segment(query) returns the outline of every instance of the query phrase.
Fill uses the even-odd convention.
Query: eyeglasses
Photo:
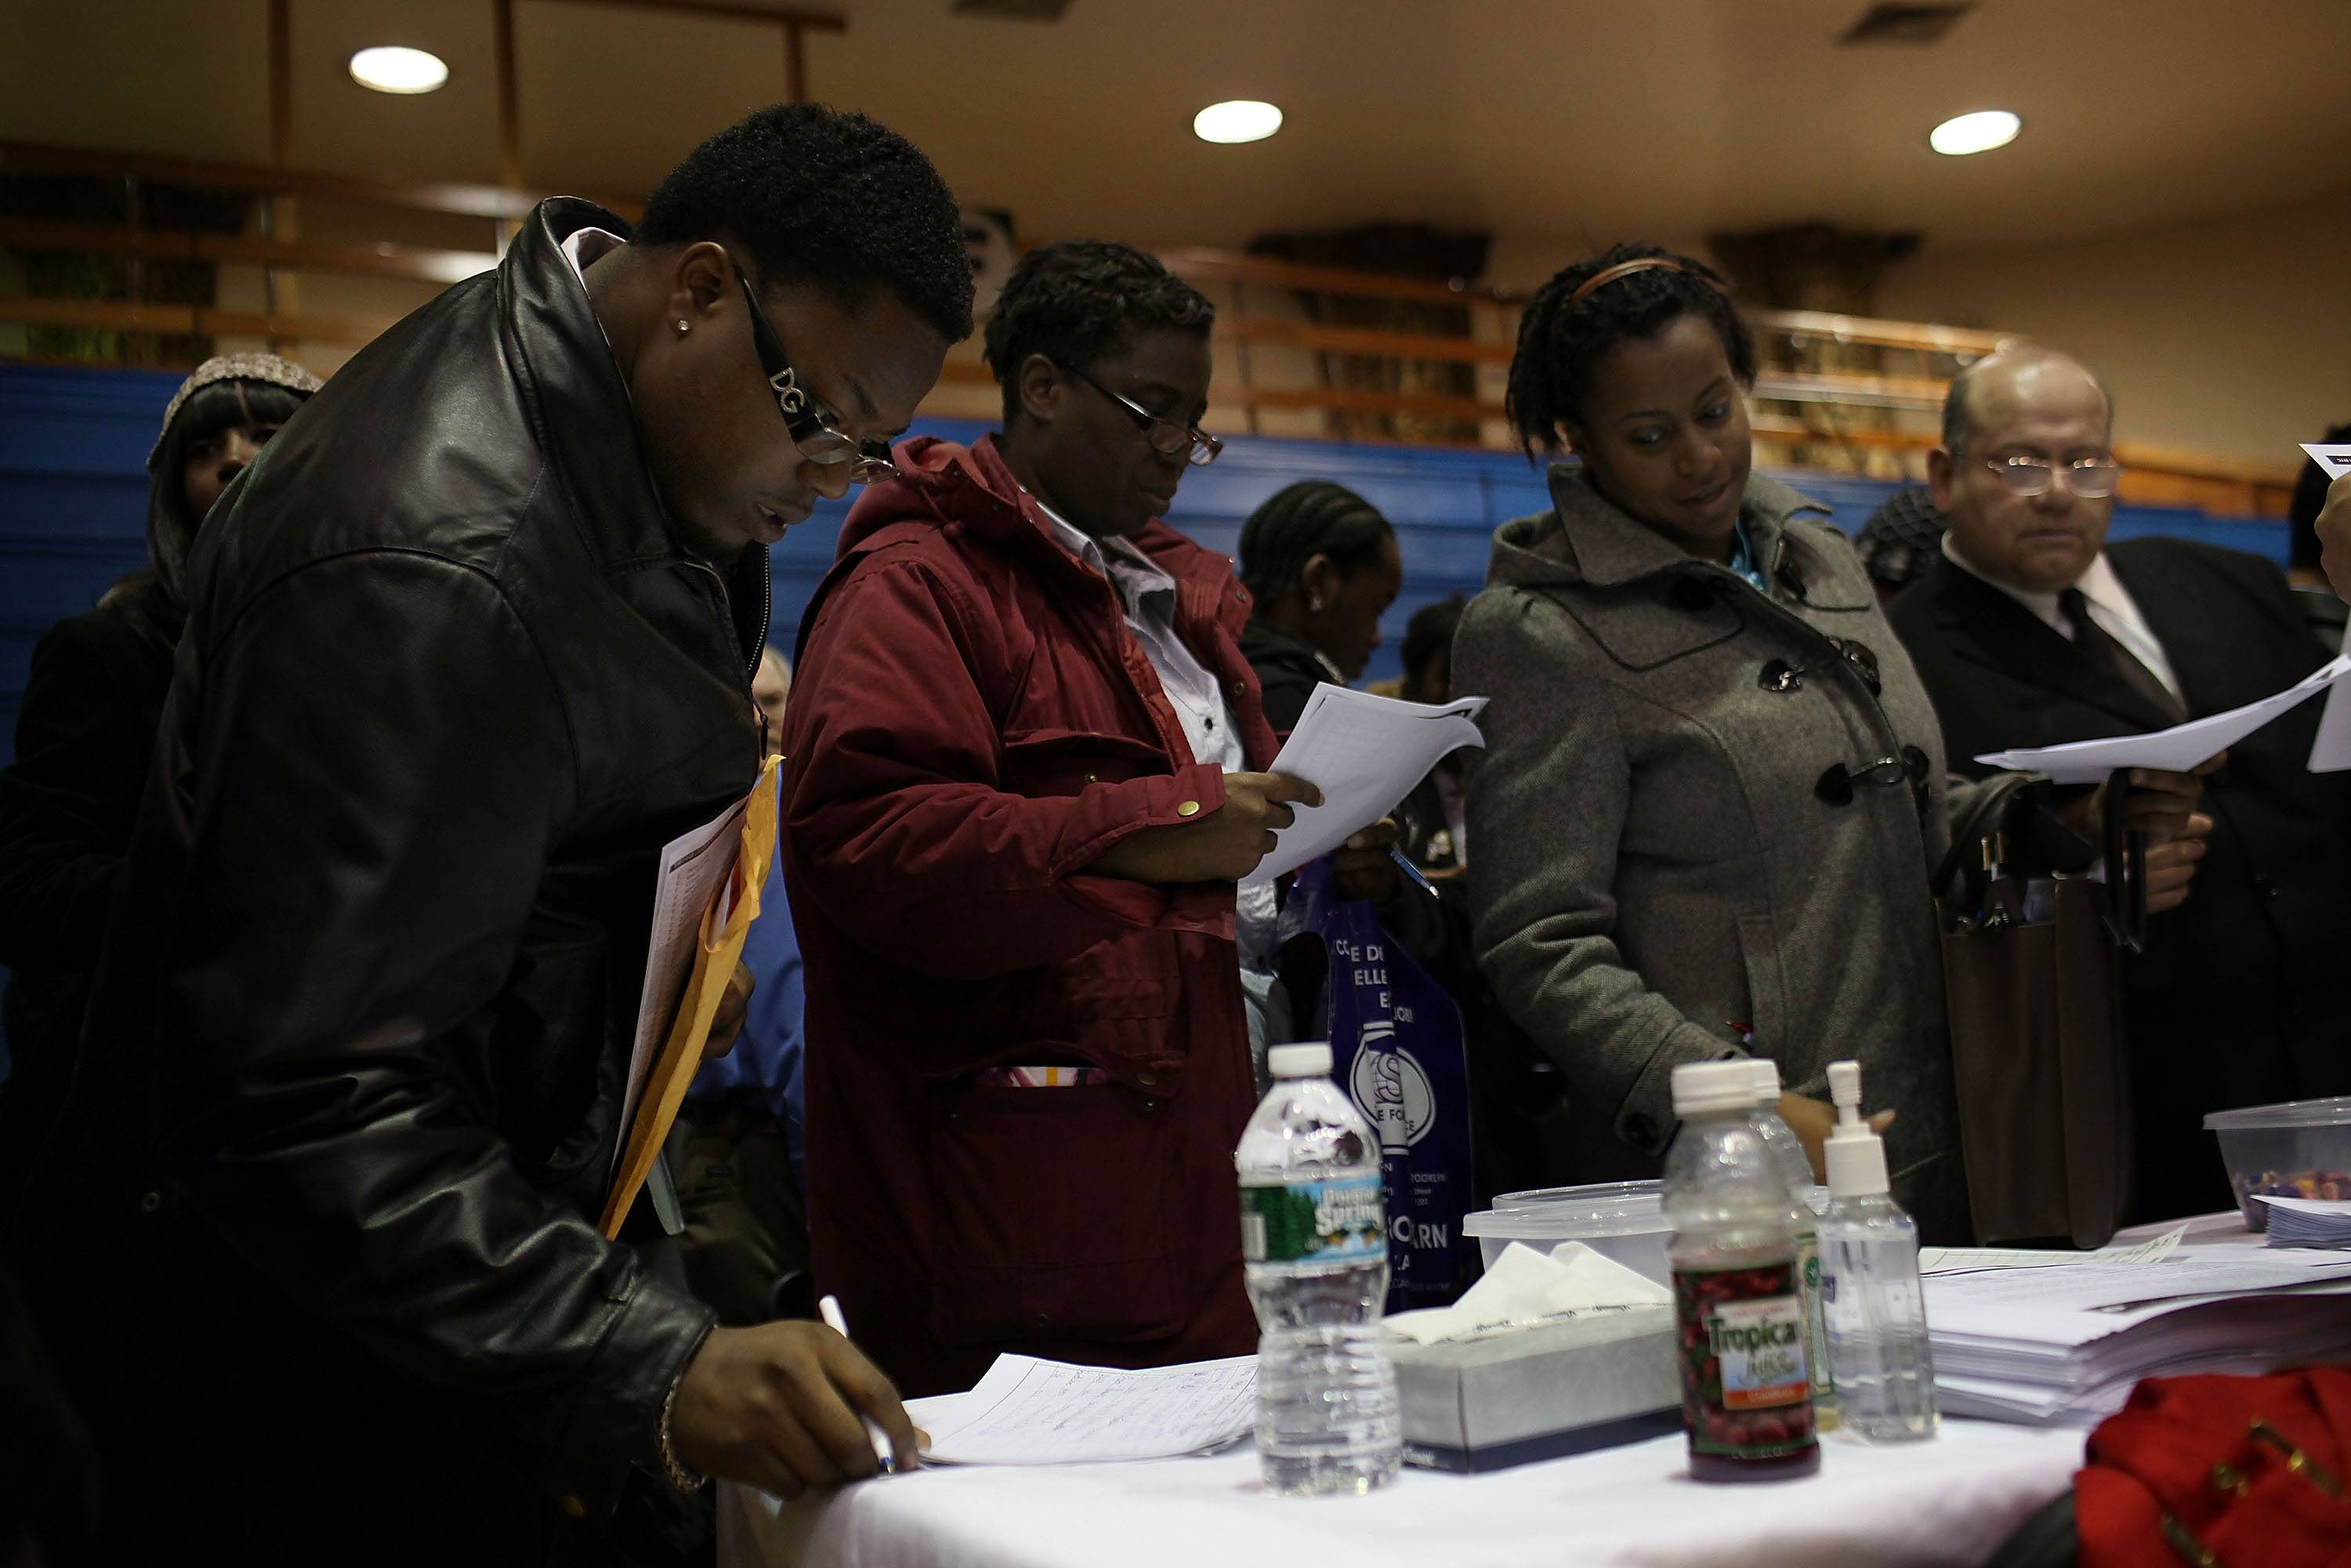
[[[852,484],[866,485],[899,477],[885,443],[876,439],[861,444],[837,429],[838,418],[816,401],[789,362],[779,337],[759,302],[750,279],[739,265],[735,267],[748,307],[754,348],[793,444],[805,459],[826,466],[852,464],[849,477]]]
[[[1855,768],[1834,763],[1817,779],[1814,793],[1822,801],[1835,806],[1850,804],[1855,797],[1857,787],[1890,787],[1907,782],[1913,786],[1914,796],[1923,797],[1929,760],[1924,750],[1915,746],[1905,746],[1898,757],[1886,757]]]
[[[2089,458],[2058,465],[2041,459],[2014,457],[2000,461],[1984,460],[1981,465],[1993,472],[2011,493],[2022,497],[2038,497],[2048,492],[2062,473],[2070,494],[2084,499],[2105,498],[2115,495],[2122,467],[2108,458]]]
[[[1063,366],[1068,374],[1082,382],[1119,405],[1142,430],[1150,447],[1164,455],[1182,455],[1189,465],[1204,466],[1213,462],[1222,450],[1221,441],[1186,423],[1156,416],[1133,401],[1107,388],[1082,371]]]

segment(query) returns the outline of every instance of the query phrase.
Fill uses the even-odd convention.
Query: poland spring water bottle
[[[1395,1375],[1380,1336],[1388,1264],[1379,1149],[1347,1095],[1331,1081],[1331,1047],[1318,1043],[1276,1047],[1268,1055],[1274,1085],[1248,1124],[1237,1152],[1247,1286],[1260,1324],[1257,1445],[1268,1490],[1286,1495],[1366,1491],[1394,1479],[1401,1458],[1402,1435]]]

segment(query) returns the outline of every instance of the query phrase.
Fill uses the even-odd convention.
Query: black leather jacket
[[[180,1225],[250,1272],[251,1298],[220,1309],[222,1355],[248,1357],[255,1387],[322,1379],[416,1398],[564,1491],[568,1513],[653,1457],[663,1399],[712,1320],[593,1225],[614,1159],[660,846],[747,789],[758,744],[747,682],[768,621],[765,550],[748,550],[726,580],[675,541],[644,463],[624,381],[559,243],[580,226],[627,227],[583,201],[542,203],[496,271],[459,285],[372,343],[284,427],[203,536],[172,693],[99,975],[66,1157],[85,1198],[132,1224]],[[117,1278],[126,1293],[169,1286]]]

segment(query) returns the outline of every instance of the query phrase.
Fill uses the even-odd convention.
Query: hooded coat
[[[1243,1287],[1234,1149],[1255,1103],[1230,883],[1155,887],[1084,869],[1142,828],[1182,824],[1223,804],[1222,770],[1199,762],[1108,580],[1064,549],[988,436],[968,448],[924,437],[899,448],[900,479],[872,487],[851,512],[835,565],[807,610],[786,728],[783,841],[787,883],[806,958],[809,1204],[818,1285],[841,1296],[862,1345],[908,1396],[969,1387],[1001,1350],[1113,1365],[1153,1365],[1249,1353],[1258,1332]],[[1249,601],[1228,560],[1155,522],[1130,538],[1177,582],[1176,634],[1224,687],[1252,767],[1276,750],[1238,640]],[[1002,1086],[987,1069],[1058,1064],[1092,1069],[1096,1081],[1048,1089]]]
[[[1677,1129],[1669,1084],[1676,1065],[1754,1053],[1776,1060],[1786,1089],[1824,1100],[1827,1064],[1857,1058],[1869,1106],[1900,1111],[1886,1143],[1896,1195],[1929,1235],[1959,1240],[1965,1212],[1936,919],[1928,884],[1949,839],[1942,748],[1935,714],[1850,545],[1816,504],[1761,474],[1750,478],[1742,517],[1768,593],[1724,566],[1693,558],[1606,500],[1580,471],[1562,466],[1552,476],[1554,510],[1506,524],[1496,536],[1488,587],[1468,608],[1454,647],[1455,687],[1490,697],[1467,802],[1476,948],[1499,1000],[1564,1071],[1583,1161],[1562,1180],[1655,1177]],[[1924,754],[1911,777],[1855,782],[1842,801],[1823,798],[1823,775],[1905,755]],[[1866,647],[1881,690],[1840,646]]]

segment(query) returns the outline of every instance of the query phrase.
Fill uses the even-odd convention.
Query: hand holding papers
[[[758,907],[776,835],[777,772],[782,758],[770,756],[748,795],[712,822],[674,841],[662,852],[648,962],[622,1119],[623,1140],[600,1227],[607,1237],[615,1237],[639,1187],[643,1184],[701,1060],[705,1040]],[[657,1056],[652,1046],[665,1026],[667,1032]]]
[[[2324,470],[2330,479],[2339,479],[2351,473],[2351,444],[2301,444],[2302,449]]]
[[[934,1434],[923,1458],[945,1464],[1035,1465],[1172,1458],[1221,1448],[1249,1434],[1256,1418],[1256,1357],[1248,1356],[1137,1371],[1077,1365],[1003,1354],[969,1394],[923,1403],[919,1414]]]
[[[2007,769],[2046,773],[2058,785],[2096,783],[2116,768],[2137,768],[2189,772],[2285,713],[2351,676],[2351,655],[2339,655],[2286,691],[2237,708],[2150,733],[2072,742],[2055,746],[1980,754],[1974,760]]]
[[[1487,699],[1472,696],[1439,706],[1415,704],[1365,694],[1325,683],[1316,687],[1271,770],[1317,785],[1324,796],[1322,807],[1297,807],[1293,824],[1279,832],[1277,845],[1243,883],[1249,886],[1277,878],[1340,846],[1353,833],[1376,821],[1404,800],[1439,758],[1458,748],[1484,745],[1475,721]]]

